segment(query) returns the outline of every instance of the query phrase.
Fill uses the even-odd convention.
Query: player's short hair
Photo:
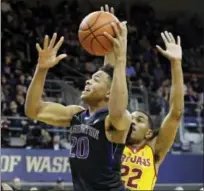
[[[146,112],[142,110],[135,110],[144,114],[148,117],[149,128],[153,131],[153,136],[148,140],[151,140],[157,136],[158,136],[159,132],[159,128],[155,126],[155,125],[150,115],[151,114],[149,114]]]
[[[111,64],[106,64],[100,68],[99,71],[102,71],[106,73],[107,75],[108,73],[108,77],[109,75],[111,82],[113,78],[114,68]],[[129,78],[126,76],[127,88],[129,93],[130,87],[130,85]]]

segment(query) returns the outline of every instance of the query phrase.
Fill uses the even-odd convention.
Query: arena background
[[[67,52],[68,57],[49,72],[46,82],[43,99],[57,102],[65,105],[72,104],[82,104],[79,99],[80,92],[86,79],[103,64],[103,58],[87,55],[80,46],[77,37],[77,32],[80,21],[87,14],[98,9],[105,3],[115,6],[116,14],[121,20],[128,20],[128,53],[127,74],[131,81],[131,88],[129,110],[133,111],[139,108],[148,111],[153,118],[156,125],[160,124],[168,110],[168,102],[170,86],[170,70],[168,62],[158,54],[155,48],[155,44],[161,44],[160,32],[166,30],[181,36],[183,52],[183,66],[185,82],[185,111],[175,142],[159,172],[156,190],[172,190],[179,186],[187,190],[199,190],[204,184],[203,147],[204,114],[203,110],[204,88],[204,0],[128,0],[110,1],[96,0],[60,1],[48,0],[34,1],[2,0],[1,5],[2,26],[1,63],[1,171],[1,180],[10,184],[14,190],[27,190],[35,187],[39,190],[46,190],[50,188],[57,190],[72,189],[69,161],[68,160],[70,145],[67,139],[69,132],[61,127],[55,127],[27,119],[24,113],[24,107],[25,95],[37,62],[37,53],[34,46],[37,41],[41,42],[45,34],[51,35],[55,32],[66,37],[61,52]]]

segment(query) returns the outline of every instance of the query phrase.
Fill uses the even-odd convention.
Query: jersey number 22
[[[133,182],[141,178],[142,174],[142,170],[136,168],[130,169],[129,166],[124,165],[123,164],[121,169],[122,171],[121,176],[125,176],[123,177],[127,176],[128,177],[127,181],[127,185],[128,187],[137,188],[138,185],[135,183]],[[129,173],[133,173],[136,175],[130,176],[129,176]]]

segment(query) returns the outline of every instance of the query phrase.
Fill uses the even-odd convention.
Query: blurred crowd
[[[65,41],[60,51],[69,55],[56,68],[50,72],[50,78],[54,79],[58,77],[62,80],[67,79],[67,76],[73,76],[74,84],[80,89],[83,87],[84,81],[101,66],[103,65],[103,59],[89,55],[82,49],[78,41],[77,32],[80,21],[85,15],[79,10],[77,0],[70,3],[65,1],[61,3],[53,9],[45,5],[41,5],[39,0],[34,8],[29,7],[22,1],[12,1],[4,0],[1,2],[2,20],[2,35],[1,33],[2,47],[1,104],[3,120],[2,127],[2,146],[7,147],[13,145],[7,141],[9,136],[20,136],[24,142],[18,145],[18,147],[31,148],[52,148],[59,149],[61,146],[60,141],[66,137],[67,132],[57,133],[58,127],[53,127],[34,121],[26,120],[24,110],[25,96],[37,62],[37,53],[35,49],[35,42],[42,42],[45,33],[51,36],[55,31],[60,36],[65,36]],[[155,47],[156,44],[163,46],[160,36],[160,32],[167,30],[176,35],[180,35],[182,40],[183,56],[183,71],[188,74],[185,77],[185,101],[199,105],[202,113],[203,109],[203,76],[199,77],[204,59],[203,33],[200,18],[196,15],[189,19],[181,18],[167,18],[163,20],[156,19],[154,11],[151,7],[138,5],[131,8],[128,24],[128,46],[127,65],[126,72],[133,85],[150,93],[151,97],[149,101],[151,115],[160,115],[163,106],[168,107],[168,103],[171,83],[170,78],[170,66],[167,60],[159,55]],[[116,15],[121,19],[125,19],[127,15],[123,11],[123,5],[116,8]],[[53,96],[55,101],[64,104],[62,97],[58,94]],[[56,71],[64,71],[65,66],[68,72],[64,75]],[[43,99],[48,100],[48,97],[44,91]],[[76,76],[85,79],[81,81]],[[91,7],[94,11],[98,8]],[[47,131],[47,129],[52,129],[52,131]],[[21,131],[16,130],[20,127]],[[68,146],[64,144],[63,148]],[[13,131],[9,130],[14,127]]]
[[[2,183],[2,191],[22,191],[27,190],[32,191],[36,191],[40,190],[41,191],[45,191],[49,189],[51,191],[71,191],[70,187],[69,190],[66,185],[64,183],[63,179],[62,179],[59,177],[56,181],[56,182],[55,186],[49,187],[37,186],[23,186],[23,182],[17,177],[16,176],[10,184]],[[179,191],[190,190],[180,186],[178,186],[174,188],[173,187],[172,185],[171,188],[162,189],[165,190],[172,190]],[[195,186],[195,188],[193,190],[203,191],[204,189],[203,187]],[[157,190],[156,188],[155,190]]]

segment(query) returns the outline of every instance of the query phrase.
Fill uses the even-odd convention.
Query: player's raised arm
[[[130,126],[130,116],[129,112],[125,109],[127,109],[128,101],[128,93],[126,77],[126,63],[127,41],[127,31],[126,22],[118,23],[120,22],[116,23],[112,23],[112,25],[115,31],[116,37],[116,38],[111,37],[109,34],[105,33],[106,37],[110,39],[112,41],[114,46],[113,51],[114,54],[116,59],[116,62],[114,66],[114,70],[113,79],[110,92],[109,105],[108,104],[109,112],[109,118],[111,122],[117,130],[124,130],[129,128]],[[121,31],[120,33],[118,27],[119,27]]]
[[[157,46],[158,51],[164,56],[169,59],[171,66],[171,72],[172,82],[170,96],[170,107],[169,112],[165,118],[162,124],[159,135],[158,136],[156,142],[155,152],[159,157],[159,164],[163,160],[165,156],[171,147],[174,141],[177,131],[178,127],[179,127],[184,108],[184,90],[182,66],[181,62],[182,58],[182,50],[180,44],[180,38],[178,35],[177,39],[177,43],[175,40],[172,34],[165,31],[164,33],[161,33],[161,35],[166,47],[166,50],[161,49],[161,47]]]
[[[59,61],[66,57],[66,54],[62,54],[57,57],[57,52],[61,46],[64,40],[64,37],[61,37],[59,41],[55,44],[56,39],[58,34],[55,33],[49,43],[49,38],[46,34],[44,41],[43,49],[36,43],[36,47],[39,54],[38,62],[35,73],[32,80],[27,92],[25,107],[25,112],[27,116],[33,119],[41,121],[51,125],[62,126],[68,126],[71,119],[74,114],[82,109],[81,107],[77,106],[70,106],[66,107],[62,105],[57,103],[47,102],[42,101],[43,90],[47,73],[49,69],[59,63]]]

